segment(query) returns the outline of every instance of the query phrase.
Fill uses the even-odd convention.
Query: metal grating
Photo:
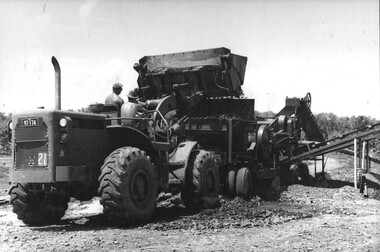
[[[16,142],[32,141],[39,140],[47,140],[47,127],[45,123],[42,118],[36,118],[38,122],[38,126],[28,127],[22,127],[22,120],[27,119],[29,118],[19,118],[17,122],[15,129],[14,137]]]

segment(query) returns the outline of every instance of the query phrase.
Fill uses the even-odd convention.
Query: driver
[[[128,93],[128,102],[126,102],[122,105],[121,112],[121,117],[126,117],[130,118],[137,117],[143,117],[144,114],[148,112],[148,110],[144,108],[142,104],[138,102],[138,90],[137,88],[132,90]],[[140,126],[140,130],[144,130],[145,128],[145,123],[141,120],[126,119],[122,119],[122,125],[136,128],[136,127]]]

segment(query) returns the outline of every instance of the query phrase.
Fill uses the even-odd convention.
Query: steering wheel
[[[304,100],[309,108],[311,107],[311,102],[312,100],[310,92],[308,92],[305,97]]]

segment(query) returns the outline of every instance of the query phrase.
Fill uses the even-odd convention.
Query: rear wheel
[[[190,157],[188,162],[188,166],[185,175],[185,186],[182,192],[182,199],[185,205],[192,207],[213,208],[217,206],[218,202],[220,183],[218,166],[213,156],[209,152],[202,150],[198,152],[193,152]]]
[[[104,208],[104,212],[107,216],[109,221],[116,225],[122,225],[145,222],[150,220],[153,215],[156,206],[157,192],[157,183],[154,168],[148,156],[142,151],[136,148],[128,147],[124,147],[116,150],[107,157],[104,164],[101,169],[99,192],[101,198],[100,202]]]
[[[237,196],[244,197],[249,197],[253,195],[253,182],[250,170],[248,168],[244,167],[239,169],[236,178],[236,192]]]
[[[236,174],[235,170],[230,170],[227,175],[227,182],[226,180],[227,187],[227,191],[230,196],[234,197],[236,194]]]
[[[60,192],[33,192],[28,189],[28,184],[24,183],[19,183],[12,186],[10,190],[10,202],[13,207],[13,212],[17,214],[18,219],[22,220],[25,224],[34,225],[39,225],[50,224],[58,222],[64,216],[65,212],[68,207],[69,198],[66,193]]]

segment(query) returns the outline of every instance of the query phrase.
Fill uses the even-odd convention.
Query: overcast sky
[[[120,82],[125,85],[121,97],[126,98],[127,91],[136,86],[137,74],[132,67],[142,56],[227,46],[233,53],[249,57],[243,89],[248,97],[255,98],[256,110],[262,111],[271,110],[277,113],[284,105],[286,97],[302,97],[308,92],[312,93],[312,109],[314,113],[331,112],[341,116],[364,115],[380,118],[379,49],[379,0],[330,0],[214,1],[106,1],[102,0],[72,1],[47,0],[43,1],[18,1],[2,0],[0,4],[0,111],[11,112],[33,109],[39,106],[54,108],[54,70],[50,60],[53,55],[59,60],[62,72],[62,109],[79,109],[95,102],[102,102],[110,92],[113,82]]]

